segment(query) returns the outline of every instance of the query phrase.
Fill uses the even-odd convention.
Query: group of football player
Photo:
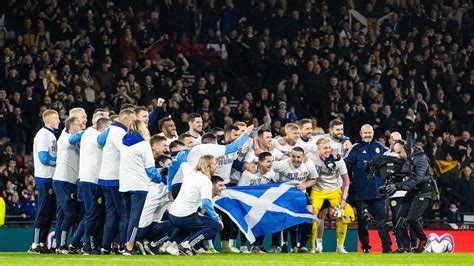
[[[33,150],[36,185],[38,190],[38,210],[34,225],[34,238],[29,253],[49,253],[53,251],[59,254],[152,254],[193,255],[199,253],[218,253],[213,245],[215,237],[220,234],[222,253],[259,253],[302,252],[321,253],[323,249],[324,220],[328,212],[336,218],[337,244],[336,253],[347,253],[344,244],[348,225],[354,218],[352,207],[346,202],[349,186],[349,175],[343,159],[352,147],[351,141],[344,134],[343,122],[337,119],[329,122],[329,134],[315,135],[312,120],[306,119],[284,125],[284,136],[273,136],[270,129],[238,122],[203,133],[203,120],[199,114],[191,114],[188,121],[189,131],[178,135],[173,120],[168,116],[157,122],[162,133],[151,136],[148,127],[153,124],[159,110],[149,113],[145,107],[124,106],[118,115],[109,116],[109,111],[96,109],[89,127],[86,112],[81,108],[71,109],[63,130],[59,134],[60,118],[55,110],[45,110],[42,115],[44,126],[36,133]],[[307,209],[318,217],[313,221],[297,225],[272,235],[272,248],[263,248],[263,236],[248,244],[244,233],[240,234],[241,246],[237,247],[239,230],[226,213],[214,208],[213,199],[227,187],[238,186],[255,186],[275,182],[284,182],[294,185],[307,196]],[[54,244],[48,245],[48,236],[53,219],[55,223]]]

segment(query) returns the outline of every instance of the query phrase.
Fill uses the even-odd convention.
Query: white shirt
[[[172,204],[169,210],[170,214],[177,217],[185,217],[197,212],[198,208],[201,206],[202,199],[207,199],[212,200],[212,183],[210,179],[199,171],[195,171],[189,164],[184,163],[180,166],[183,167],[184,178],[182,186],[180,192],[177,197]]]
[[[291,162],[290,158],[281,161],[274,162],[272,167],[275,172],[279,174],[278,180],[282,182],[295,181],[301,183],[311,179],[315,179],[319,176],[313,163],[309,161],[305,163],[304,161],[301,165],[296,169]]]
[[[278,140],[283,137],[277,137],[279,138],[274,138],[272,141],[272,145],[273,145],[275,149],[279,150],[281,152],[285,155],[289,156],[293,148],[297,147],[301,147],[305,152],[305,153],[313,151],[317,150],[316,149],[315,144],[311,142],[306,142],[299,138],[295,145],[290,145],[285,141],[285,145],[281,145]]]
[[[145,169],[151,167],[155,167],[154,158],[150,144],[142,139],[141,141],[130,145],[126,144],[121,146],[120,150],[119,185],[119,192],[140,191],[148,191],[151,181]]]
[[[99,180],[97,184],[107,186],[119,186],[119,169],[121,160],[120,159],[120,149],[123,144],[122,143],[123,136],[126,134],[126,128],[121,124],[114,122],[105,130],[108,131],[107,136],[105,144],[103,148],[102,160],[99,175]]]
[[[208,143],[210,144],[201,144],[196,146],[191,149],[188,155],[186,160],[187,164],[191,166],[193,169],[196,167],[197,163],[202,156],[207,155],[211,155],[217,158],[217,157],[224,156],[226,151],[224,145],[214,144]],[[181,165],[173,179],[171,184],[178,184],[183,182],[183,171]]]
[[[80,182],[87,182],[97,184],[98,181],[100,168],[102,160],[102,149],[98,146],[97,141],[97,137],[99,136],[100,132],[96,129],[92,127],[88,127],[82,136],[80,144],[80,151],[79,176]]]
[[[179,139],[178,138],[177,136],[174,136],[171,138],[166,137],[163,133],[158,134],[161,136],[164,136],[166,139],[167,146],[168,145],[175,140]]]
[[[224,179],[224,183],[227,184],[231,182],[230,175],[232,170],[232,166],[233,162],[237,159],[238,154],[239,153],[235,152],[234,153],[226,154],[217,158],[217,162],[218,166],[216,170],[215,175],[222,177]]]
[[[53,175],[55,170],[55,166],[46,165],[41,162],[39,156],[39,152],[48,152],[52,157],[56,157],[57,153],[57,141],[55,136],[52,130],[42,127],[35,136],[33,146],[33,155],[34,163],[35,177],[38,177],[46,179],[51,179]]]
[[[255,174],[248,171],[244,171],[241,176],[238,183],[238,186],[253,186],[257,185],[268,184],[277,181],[277,176],[274,170],[272,168],[270,171],[264,174],[261,174],[258,170]]]
[[[202,138],[202,136],[200,135],[197,137],[193,137],[195,136],[191,135],[189,131],[185,132],[189,134],[192,136],[193,140],[194,147],[195,146],[196,146],[200,144],[201,144]]]
[[[243,162],[256,163],[258,162],[258,156],[256,156],[255,151],[255,150],[251,149],[247,154]],[[273,149],[270,153],[271,153],[273,157],[273,161],[278,161],[284,156],[285,156],[282,152],[277,149]]]
[[[330,145],[332,149],[336,150],[338,155],[339,155],[343,158],[347,157],[347,156],[349,153],[349,151],[345,150],[342,142],[334,140],[331,136],[330,134],[325,134],[323,135],[319,135],[314,137],[316,141],[318,140],[323,137],[329,140],[330,141]],[[316,155],[316,151],[314,151],[314,155]]]
[[[341,159],[335,162],[335,168],[328,168],[318,155],[314,156],[311,152],[307,157],[314,163],[318,176],[316,179],[316,184],[312,187],[318,190],[327,191],[331,191],[335,190],[341,186],[340,175],[347,174],[347,168],[345,163],[343,159]]]
[[[242,161],[244,161],[245,158],[249,152],[250,151],[254,149],[252,149],[253,145],[253,139],[249,138],[247,142],[237,151],[237,160]],[[233,182],[234,183],[238,183],[239,179],[240,179],[242,172],[232,168],[231,170],[231,174],[230,178]]]
[[[77,183],[79,172],[79,149],[78,145],[72,145],[68,142],[71,135],[67,130],[63,130],[58,140],[58,145],[56,167],[53,177],[53,181],[57,181],[68,182],[73,184]]]

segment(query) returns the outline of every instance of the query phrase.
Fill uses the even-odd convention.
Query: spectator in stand
[[[457,182],[455,189],[456,200],[460,203],[459,206],[460,212],[465,213],[470,213],[474,212],[474,174],[473,169],[469,166],[465,166],[462,171],[459,179]]]
[[[28,216],[24,212],[20,198],[18,194],[19,193],[15,191],[8,197],[7,206],[7,215],[14,216],[10,219],[15,221],[22,220],[26,219]]]
[[[156,120],[171,116],[179,132],[166,135],[170,140],[188,129],[184,114],[198,112],[202,117],[204,131],[243,120],[260,125],[270,117],[272,134],[279,135],[287,122],[315,116],[321,128],[325,128],[333,117],[343,119],[347,136],[355,139],[362,124],[369,123],[374,127],[374,139],[387,138],[386,131],[411,131],[433,160],[445,160],[447,152],[464,167],[471,161],[466,142],[472,142],[472,137],[463,132],[474,132],[474,106],[471,98],[474,87],[474,10],[468,1],[401,1],[397,4],[381,1],[374,6],[361,1],[181,1],[131,1],[79,1],[38,1],[6,1],[4,26],[7,33],[0,45],[0,113],[0,159],[5,162],[20,155],[19,161],[25,162],[31,154],[33,136],[42,125],[41,114],[46,109],[56,109],[64,121],[70,108],[83,107],[90,113],[97,107],[118,112],[123,104],[139,104],[156,107],[153,99],[160,97],[166,99]],[[348,10],[356,10],[365,18],[378,19],[391,12],[386,20],[364,26]],[[447,210],[451,202],[441,202],[441,209]],[[159,131],[156,124],[150,126],[152,133]],[[27,163],[18,166],[25,169],[33,167]]]

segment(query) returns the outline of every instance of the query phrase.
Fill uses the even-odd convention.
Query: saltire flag
[[[306,195],[294,186],[283,183],[274,183],[264,185],[252,186],[231,187],[223,191],[222,195],[215,200],[216,207],[228,215],[246,236],[250,243],[254,242],[256,237],[263,236],[278,232],[295,225],[311,221],[317,219],[314,215],[306,209],[307,201]]]
[[[363,26],[362,28],[362,32],[367,35],[367,30],[370,29],[377,33],[380,33],[380,27],[384,22],[384,20],[388,19],[395,13],[391,12],[381,17],[372,18],[366,17],[357,11],[357,10],[353,9],[349,10],[349,24],[352,29],[352,26],[353,20],[357,21]]]

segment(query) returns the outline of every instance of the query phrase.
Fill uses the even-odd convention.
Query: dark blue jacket
[[[432,198],[431,180],[429,175],[430,161],[426,155],[421,147],[415,146],[414,151],[412,155],[413,159],[413,167],[411,176],[408,180],[396,184],[396,188],[402,190],[410,191],[414,190],[416,197],[426,197],[430,199]]]
[[[348,156],[344,159],[351,175],[351,179],[353,188],[354,197],[355,201],[364,200],[376,199],[380,198],[379,187],[384,186],[384,181],[381,177],[375,176],[369,176],[364,170],[364,162],[369,161],[375,158],[382,156],[387,149],[382,144],[374,140],[369,143],[363,142],[361,141],[354,145]]]

